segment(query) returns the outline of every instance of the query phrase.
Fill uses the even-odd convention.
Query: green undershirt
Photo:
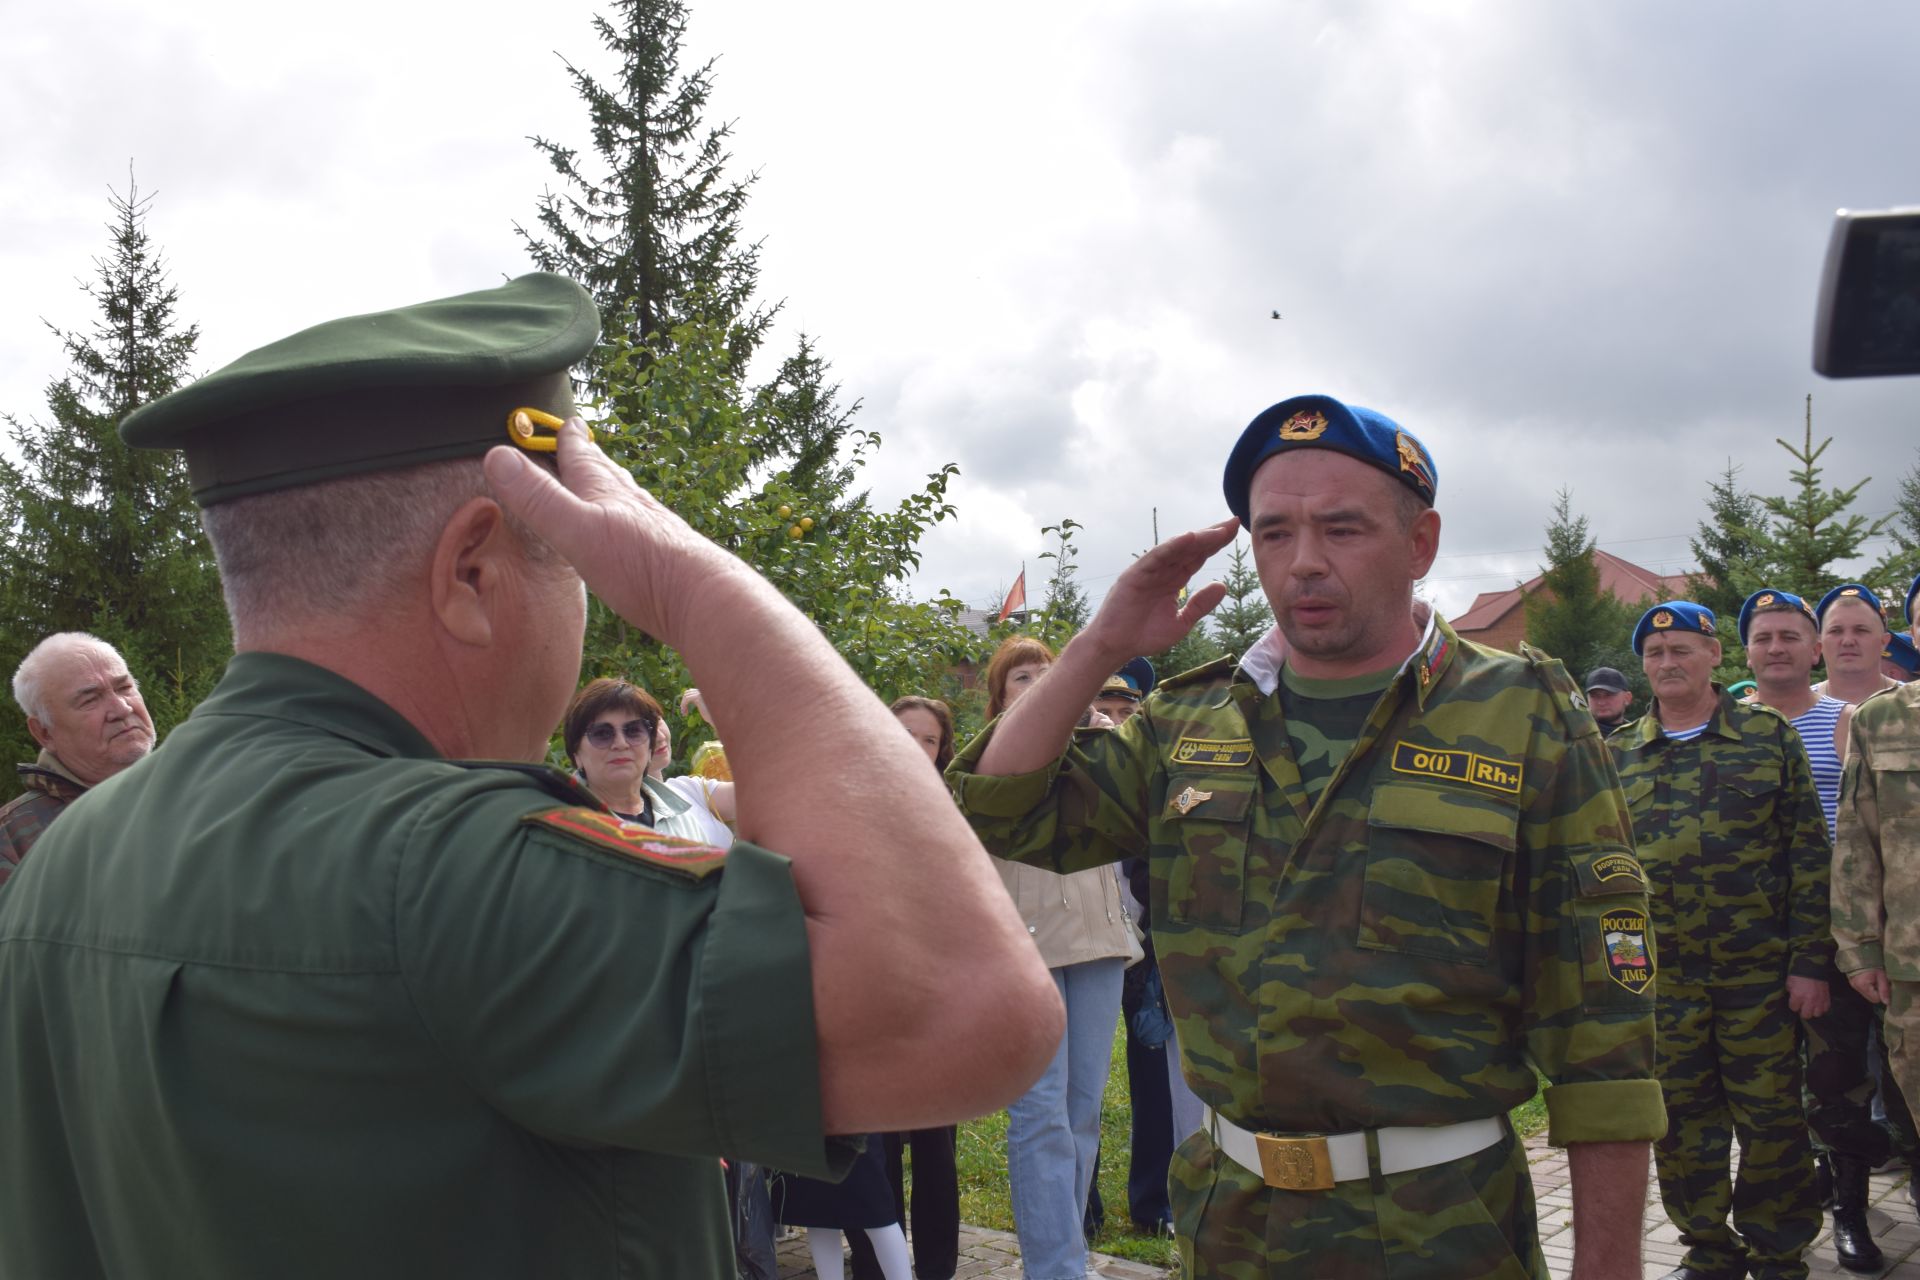
[[[1371,710],[1399,671],[1402,663],[1389,668],[1345,679],[1316,679],[1298,674],[1290,667],[1283,666],[1277,691],[1291,747],[1310,803],[1316,801],[1322,788],[1353,747]]]

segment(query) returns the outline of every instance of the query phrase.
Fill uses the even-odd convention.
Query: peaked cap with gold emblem
[[[1248,425],[1231,452],[1222,481],[1228,507],[1246,526],[1249,522],[1249,489],[1254,472],[1273,454],[1302,447],[1340,451],[1385,472],[1417,493],[1429,506],[1435,501],[1438,474],[1430,454],[1417,438],[1382,413],[1359,406],[1351,406],[1327,395],[1311,394],[1285,400],[1266,409]]]
[[[1704,606],[1688,601],[1669,601],[1653,606],[1644,613],[1635,628],[1632,637],[1633,652],[1640,657],[1646,637],[1656,633],[1685,632],[1717,638],[1715,613]]]
[[[569,371],[593,346],[600,326],[594,302],[577,283],[557,275],[536,272],[495,288],[319,324],[244,355],[219,370],[132,412],[120,426],[122,439],[133,447],[178,449],[185,452],[194,499],[203,507],[245,496],[452,458],[476,457],[509,440],[508,421],[521,408],[562,420],[574,412]]]

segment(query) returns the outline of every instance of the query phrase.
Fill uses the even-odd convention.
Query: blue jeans
[[[1026,1093],[1009,1107],[1007,1154],[1011,1201],[1025,1276],[1030,1280],[1081,1280],[1086,1271],[1086,1243],[1082,1234],[1082,1218],[1098,1147],[1100,1111],[1118,1019],[1125,959],[1117,957],[1050,969],[1066,1008],[1066,1033],[1046,1071]]]

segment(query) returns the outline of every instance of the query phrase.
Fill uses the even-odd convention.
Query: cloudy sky
[[[1222,459],[1244,422],[1278,398],[1318,390],[1382,409],[1422,436],[1438,461],[1445,541],[1427,591],[1450,613],[1537,570],[1544,521],[1564,485],[1605,548],[1666,573],[1683,569],[1709,481],[1732,460],[1753,489],[1781,492],[1809,390],[1831,480],[1871,477],[1860,509],[1883,513],[1920,446],[1920,379],[1828,383],[1810,372],[1815,286],[1834,209],[1918,204],[1920,7],[1888,4],[1231,0],[976,3],[956,9],[865,0],[695,2],[688,57],[719,56],[713,118],[735,120],[734,164],[760,175],[747,220],[787,330],[812,333],[885,445],[870,476],[880,496],[899,496],[946,460],[960,464],[959,517],[930,540],[920,585],[987,605],[1025,564],[1040,577],[1041,525],[1080,521],[1082,577],[1096,595],[1153,535],[1218,519]],[[489,285],[528,266],[512,224],[529,221],[546,175],[527,135],[584,143],[585,118],[558,58],[600,68],[588,0],[449,5],[344,0],[285,19],[254,3],[73,0],[13,15],[0,56],[0,282],[0,410],[38,417],[63,355],[45,325],[87,326],[94,314],[80,290],[131,159],[207,370],[310,322]]]

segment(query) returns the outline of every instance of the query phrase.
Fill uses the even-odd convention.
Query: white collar
[[[1277,623],[1263,635],[1240,660],[1239,668],[1260,690],[1263,695],[1272,695],[1278,685],[1280,672],[1287,654],[1287,643]],[[1429,646],[1437,628],[1437,612],[1425,602],[1417,599],[1412,604],[1414,620],[1422,625],[1421,640],[1396,669],[1395,678],[1404,671],[1413,658]]]

